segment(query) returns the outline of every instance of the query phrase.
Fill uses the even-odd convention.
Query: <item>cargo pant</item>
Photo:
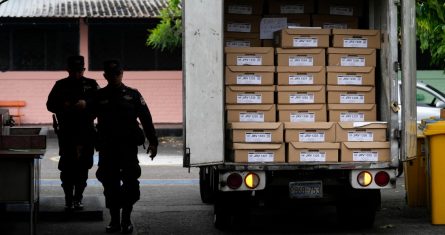
[[[133,144],[121,144],[117,145],[106,145],[99,151],[99,162],[96,174],[97,179],[101,182],[104,188],[104,192],[106,207],[110,209],[132,207],[140,198],[140,190],[138,178],[141,176],[141,169],[137,157],[138,147]]]

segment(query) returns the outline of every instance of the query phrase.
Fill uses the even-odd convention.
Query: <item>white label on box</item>
[[[248,152],[248,162],[273,162],[274,160],[274,153],[272,152]]]
[[[249,23],[228,23],[227,26],[227,31],[230,32],[251,32],[252,28],[251,24]]]
[[[315,122],[315,113],[309,112],[297,112],[295,113],[291,113],[290,116],[290,122]]]
[[[237,94],[237,103],[240,104],[261,104],[262,102],[262,95],[260,94]]]
[[[340,103],[343,104],[364,104],[365,102],[365,97],[364,95],[356,94],[341,94],[340,97]]]
[[[234,40],[228,40],[230,41],[226,41],[226,47],[250,47],[251,45],[250,41]]]
[[[318,47],[318,38],[299,37],[294,37],[293,40],[293,47]]]
[[[321,132],[300,132],[299,135],[299,141],[302,142],[324,142],[325,140],[325,133]]]
[[[228,8],[228,13],[231,14],[240,14],[251,15],[253,13],[253,9],[252,6],[246,5],[229,5]]]
[[[340,65],[343,66],[356,66],[361,67],[365,66],[366,62],[365,57],[351,56],[344,56],[346,57],[341,57],[341,60]]]
[[[370,142],[374,141],[373,134],[372,132],[354,132],[350,131],[352,132],[348,132],[348,141],[354,142],[361,141]]]
[[[344,112],[340,113],[340,121],[343,122],[351,122],[360,121],[364,121],[365,117],[364,113],[356,112]]]
[[[262,81],[262,79],[261,75],[249,74],[239,74],[241,75],[237,75],[237,84],[250,85],[261,85]]]
[[[271,133],[261,132],[247,132],[245,135],[245,141],[248,142],[264,142],[268,143],[272,142],[272,135]]]
[[[289,75],[289,81],[288,81],[290,85],[301,85],[314,84],[314,80],[313,75],[309,74],[298,74],[294,75]]]
[[[281,18],[275,18],[265,17],[267,18],[262,18],[260,24],[260,39],[274,39],[274,35],[273,37],[274,32],[278,31],[287,27],[287,18],[283,17]]]
[[[244,112],[246,113],[241,113],[239,114],[239,118],[240,122],[265,122],[264,115],[264,113],[248,112]]]
[[[314,98],[314,94],[312,93],[305,93],[303,94],[290,94],[289,97],[289,103],[293,104],[306,103],[313,103],[315,102]]]
[[[378,152],[364,151],[354,151],[353,154],[353,161],[378,161]]]
[[[337,81],[339,85],[362,85],[363,83],[363,77],[359,75],[338,75],[337,77]]]
[[[280,14],[303,14],[304,12],[304,4],[287,4],[283,5],[280,5]]]
[[[353,9],[352,7],[340,6],[330,6],[330,15],[338,15],[349,16],[353,16]]]
[[[262,57],[260,56],[238,56],[237,59],[237,65],[262,65]]]
[[[343,40],[343,47],[361,48],[367,48],[368,46],[368,40],[365,38],[347,38]]]
[[[327,29],[346,29],[348,28],[347,24],[333,23],[324,23],[322,28]]]
[[[326,153],[324,152],[308,151],[310,152],[300,152],[300,161],[305,162],[314,162],[312,161],[321,162],[325,162],[326,160]]]
[[[289,58],[289,66],[313,66],[314,64],[314,60],[312,56],[292,56],[290,57]]]

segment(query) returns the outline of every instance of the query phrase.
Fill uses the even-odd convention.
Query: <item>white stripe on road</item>
[[[183,160],[181,156],[175,155],[159,155],[154,158],[154,160],[151,160],[147,154],[138,154],[138,159],[139,161],[141,166],[182,166],[183,162]],[[58,156],[54,156],[49,158],[50,160],[55,162],[59,162],[60,157]],[[95,153],[94,158],[94,164],[97,165],[98,159],[98,157]]]
[[[140,183],[140,185],[144,186],[145,185],[194,185],[198,185],[199,183],[199,179],[139,179]],[[58,179],[40,179],[40,185],[43,186],[60,186],[62,182]],[[101,183],[96,179],[87,179],[87,184],[91,186],[101,186]]]

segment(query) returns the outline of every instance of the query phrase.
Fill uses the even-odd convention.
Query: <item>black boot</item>
[[[73,208],[73,186],[64,186],[62,187],[65,195],[65,210],[67,211],[71,211]]]
[[[84,206],[83,205],[82,201],[83,197],[83,193],[85,189],[85,187],[81,186],[76,186],[75,189],[73,201],[73,206],[75,210],[82,210]]]
[[[132,233],[133,231],[133,226],[131,222],[131,218],[132,206],[128,206],[130,207],[123,207],[122,212],[121,232],[121,233],[126,234]]]
[[[106,232],[109,233],[113,233],[121,230],[120,221],[120,209],[118,208],[110,208],[110,212],[111,220],[109,224],[106,228]]]

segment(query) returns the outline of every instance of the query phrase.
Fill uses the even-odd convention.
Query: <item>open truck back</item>
[[[227,19],[244,16],[228,15],[228,3],[238,5],[230,9],[238,14],[251,13],[256,11],[255,7],[249,6],[252,1],[217,0],[183,1],[183,10],[184,42],[183,46],[184,106],[184,167],[200,167],[200,191],[203,202],[215,204],[215,225],[220,228],[228,227],[240,213],[245,216],[251,208],[273,206],[291,208],[301,203],[332,203],[337,206],[339,221],[366,226],[372,226],[376,210],[380,204],[380,189],[395,188],[396,172],[400,160],[413,157],[415,153],[416,123],[415,102],[409,94],[415,94],[415,78],[408,77],[415,72],[415,30],[415,20],[414,1],[378,0],[363,0],[359,20],[361,28],[377,30],[380,35],[378,39],[379,49],[375,50],[376,56],[374,88],[376,113],[375,119],[366,121],[380,121],[375,125],[384,124],[384,147],[365,147],[364,152],[351,154],[362,154],[362,161],[344,159],[349,143],[338,143],[334,161],[289,161],[294,157],[299,142],[286,141],[284,136],[281,145],[272,142],[260,147],[267,150],[257,149],[252,156],[247,145],[235,143],[233,128],[238,125],[243,129],[243,124],[229,122],[227,112],[229,95],[226,84],[227,59],[225,55],[229,50],[224,39],[228,30]],[[291,1],[284,1],[288,9],[299,9],[309,2],[314,10],[309,13],[313,22],[322,5],[335,5],[336,1]],[[397,75],[401,63],[403,78],[402,98],[403,98],[402,130],[399,129]],[[279,69],[275,60],[273,70],[274,78],[273,103],[276,116],[280,89],[277,85],[277,73]],[[402,59],[400,63],[398,55],[398,26],[402,27]],[[272,125],[284,125],[284,133],[295,124],[277,120]],[[268,4],[274,1],[256,1],[264,8],[261,17],[267,13]],[[338,10],[349,12],[346,1],[340,1]],[[385,160],[379,160],[377,149],[386,149],[380,156],[387,154]],[[332,51],[332,31],[329,30],[329,48],[324,49]],[[240,160],[234,156],[235,152],[247,155],[246,159]],[[314,155],[306,151],[306,157],[320,157],[320,150]],[[281,161],[269,160],[278,155],[282,156]],[[281,48],[273,48],[275,59]],[[401,13],[402,25],[398,20],[399,8]],[[340,126],[341,122],[328,122]],[[255,162],[248,160],[250,155]],[[322,151],[325,158],[327,151]],[[346,146],[342,151],[340,145]]]

